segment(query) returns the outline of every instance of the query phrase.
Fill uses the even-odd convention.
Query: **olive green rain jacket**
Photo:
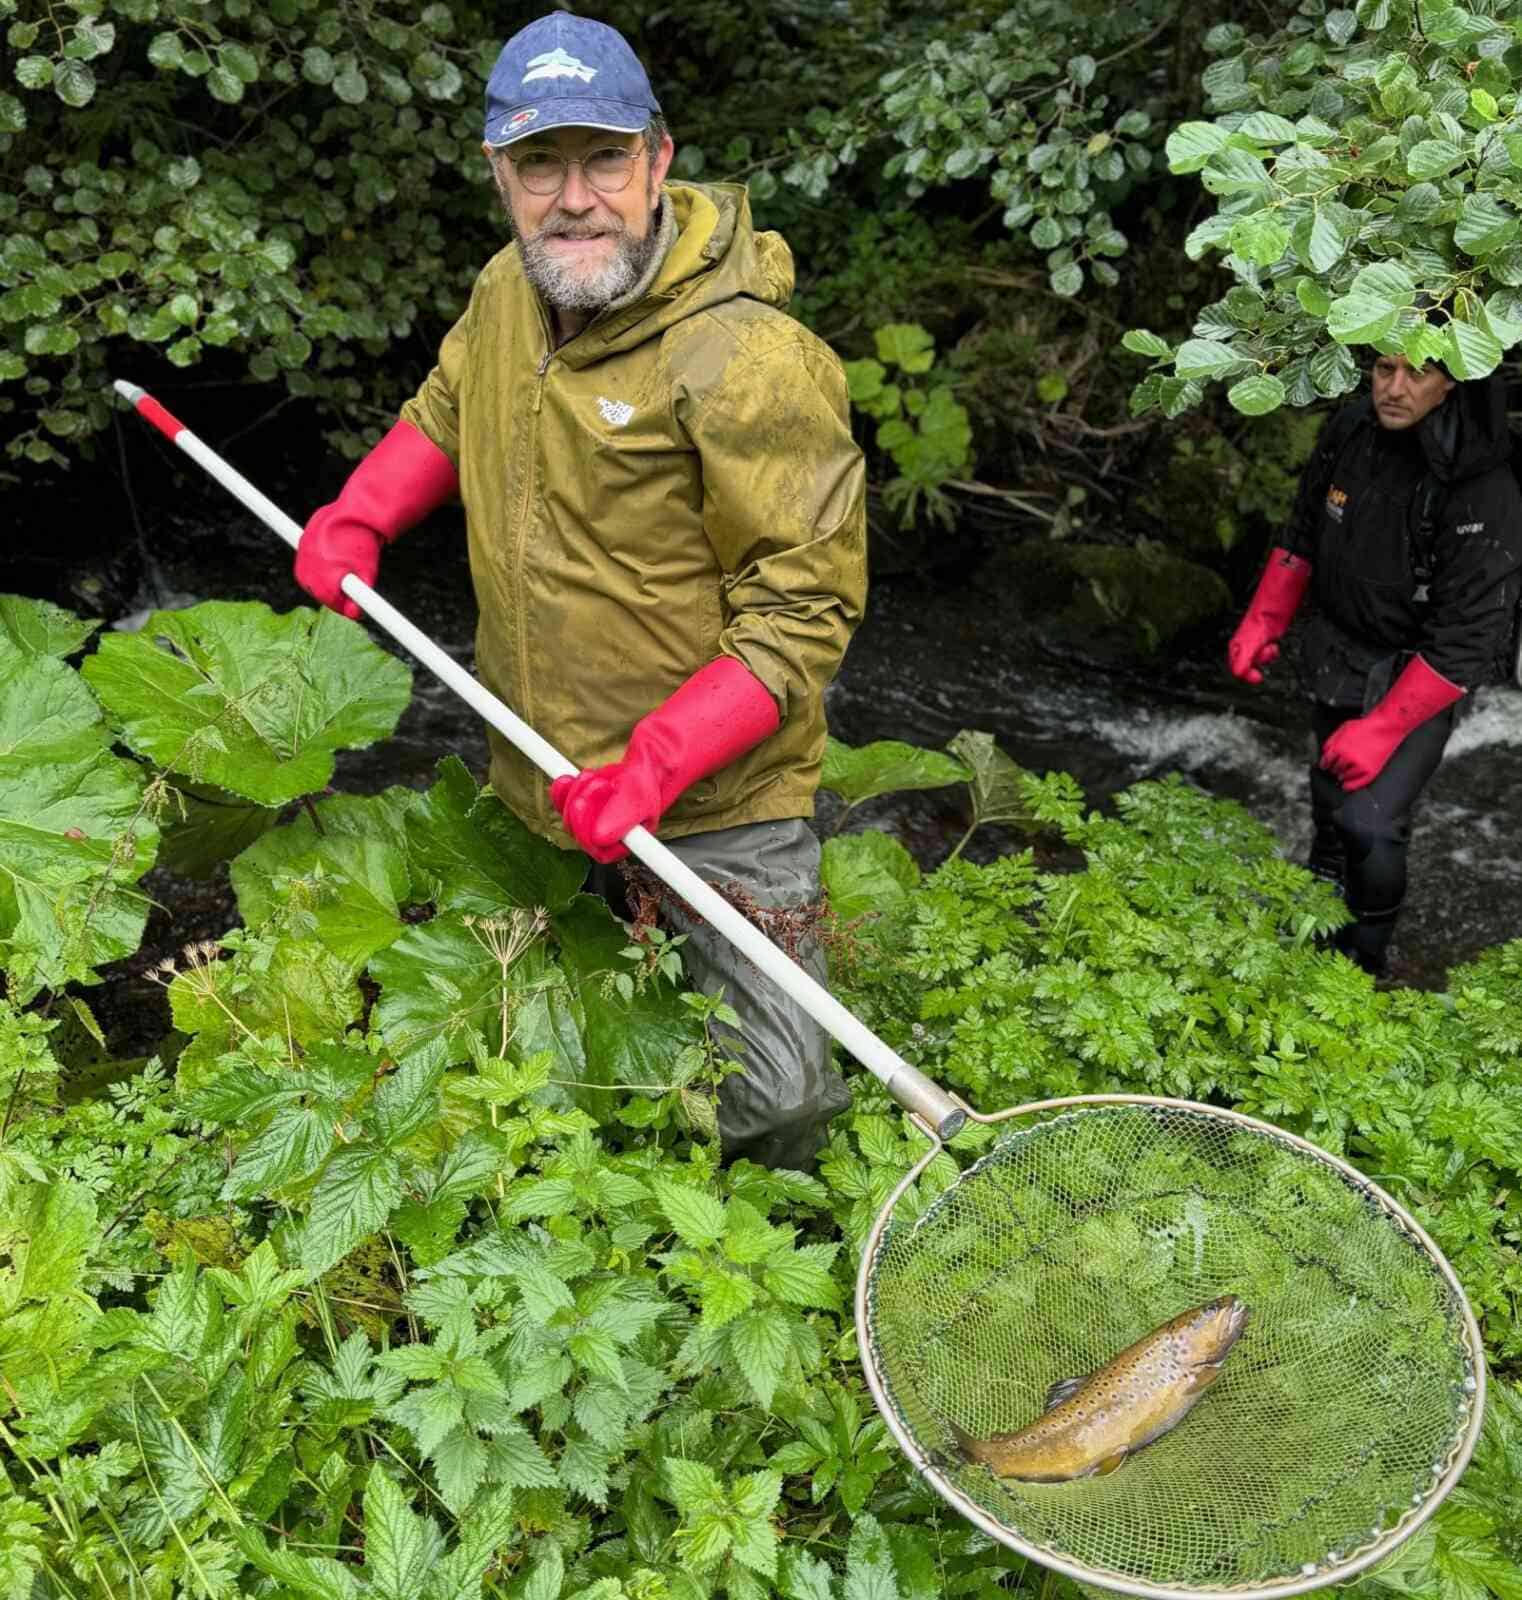
[[[740,660],[776,699],[780,729],[739,760],[688,790],[665,815],[660,831],[667,838],[751,822],[811,815],[826,735],[822,697],[863,609],[865,590],[864,472],[839,361],[823,343],[781,310],[793,288],[791,253],[778,235],[754,231],[743,187],[666,184],[678,232],[647,292],[632,305],[611,308],[556,350],[543,304],[523,274],[516,244],[498,252],[478,277],[468,309],[443,341],[437,366],[401,414],[450,456],[459,471],[478,606],[477,671],[489,688],[581,768],[619,760],[634,724],[700,668],[724,654]],[[570,845],[541,773],[492,730],[491,786],[533,830]]]

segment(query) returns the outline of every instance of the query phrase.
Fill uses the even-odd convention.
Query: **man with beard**
[[[754,231],[743,187],[665,183],[675,149],[643,69],[621,34],[587,18],[555,12],[525,27],[504,46],[487,84],[484,150],[515,241],[486,264],[432,371],[397,423],[305,530],[296,559],[296,578],[318,601],[357,617],[339,586],[348,571],[373,584],[383,546],[457,493],[463,499],[478,612],[477,672],[493,691],[583,766],[548,788],[534,767],[490,728],[492,788],[532,830],[594,857],[594,885],[618,903],[610,868],[635,824],[653,829],[693,870],[761,907],[795,911],[819,900],[819,845],[808,826],[826,738],[822,698],[862,610],[865,591],[864,478],[839,361],[783,310],[793,287],[791,255],[778,235]],[[822,1029],[707,927],[672,909],[693,983],[724,995],[739,1016],[741,1073],[721,1084],[719,1126],[724,1155],[805,1170],[814,1163],[827,1119],[850,1102]],[[822,979],[823,952],[805,936],[798,959]]]
[[[1374,363],[1370,396],[1342,408],[1327,421],[1305,470],[1285,544],[1273,550],[1250,607],[1228,645],[1228,667],[1237,678],[1257,685],[1308,588],[1317,602],[1303,650],[1317,754],[1309,773],[1314,832],[1309,869],[1340,887],[1354,920],[1336,934],[1335,945],[1374,976],[1384,975],[1393,929],[1404,898],[1413,806],[1440,763],[1465,692],[1501,676],[1522,565],[1522,498],[1511,469],[1504,385],[1499,376],[1457,384],[1438,364],[1415,369],[1402,355],[1381,355]]]

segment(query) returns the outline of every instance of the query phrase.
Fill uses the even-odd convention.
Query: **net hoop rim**
[[[1468,1422],[1433,1488],[1391,1528],[1331,1566],[1269,1583],[1206,1586],[1150,1583],[1109,1569],[1077,1563],[1019,1536],[968,1497],[928,1459],[898,1415],[880,1368],[869,1308],[869,1285],[897,1203],[947,1145],[921,1118],[910,1117],[931,1140],[930,1148],[890,1192],[864,1244],[856,1281],[855,1316],[863,1371],[878,1411],[917,1473],[954,1509],[999,1544],[1074,1580],[1145,1600],[1184,1600],[1188,1597],[1230,1596],[1235,1600],[1279,1600],[1343,1582],[1392,1554],[1433,1516],[1470,1462],[1483,1424],[1486,1396],[1486,1365],[1480,1332],[1465,1292],[1449,1262],[1420,1223],[1386,1191],[1356,1168],[1306,1139],[1244,1113],[1203,1103],[1157,1096],[1106,1094],[1062,1097],[1025,1103],[988,1115],[965,1108],[973,1120],[987,1127],[1041,1111],[1128,1106],[1181,1110],[1235,1125],[1296,1148],[1335,1170],[1383,1210],[1392,1223],[1419,1243],[1454,1296],[1473,1383]],[[943,1191],[948,1194],[977,1169],[980,1158]]]

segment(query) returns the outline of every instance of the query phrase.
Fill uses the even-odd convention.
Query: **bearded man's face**
[[[628,291],[642,277],[655,245],[654,213],[659,189],[675,148],[668,136],[652,151],[643,135],[611,133],[600,129],[572,127],[551,130],[516,142],[509,151],[490,151],[493,176],[509,223],[518,240],[526,274],[548,305],[558,310],[594,313]],[[568,163],[558,192],[545,195],[533,192],[530,184],[547,174],[558,177],[558,162]],[[628,171],[628,185],[611,192],[593,183],[621,170]]]

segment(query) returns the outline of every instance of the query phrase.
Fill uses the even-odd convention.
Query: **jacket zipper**
[[[528,612],[522,596],[525,546],[532,502],[537,446],[537,420],[540,413],[547,372],[553,358],[553,347],[546,328],[546,348],[537,366],[532,406],[528,421],[523,462],[523,488],[513,558],[513,586],[519,593],[518,611],[520,620],[517,643],[520,706],[514,708],[532,725],[534,709],[529,700],[528,644],[524,622]]]

